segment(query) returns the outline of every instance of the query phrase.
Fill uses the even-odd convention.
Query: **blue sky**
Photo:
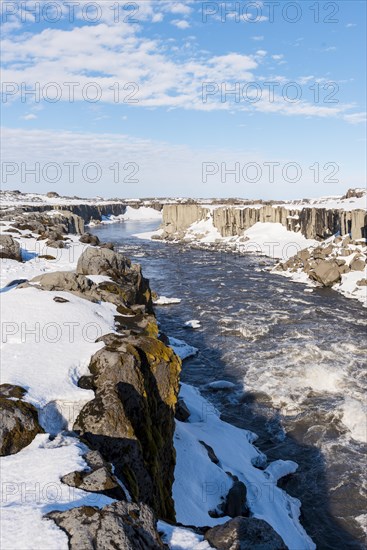
[[[3,160],[2,187],[41,192],[56,189],[59,193],[83,196],[103,195],[112,197],[169,196],[275,198],[295,198],[343,193],[348,187],[365,186],[365,63],[366,39],[365,34],[366,2],[353,0],[332,2],[244,1],[240,2],[156,1],[115,2],[108,0],[97,2],[2,2],[3,37],[2,44],[3,72],[2,122]],[[38,87],[39,97],[23,92]],[[37,177],[28,171],[36,167]]]

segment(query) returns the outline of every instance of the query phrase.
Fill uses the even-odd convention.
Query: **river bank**
[[[199,548],[211,547],[208,543],[230,535],[234,528],[230,524],[224,533],[212,532],[211,527],[228,522],[239,514],[244,525],[252,525],[253,536],[272,539],[277,548],[315,548],[299,522],[300,503],[277,487],[277,481],[298,468],[293,461],[277,460],[269,463],[253,444],[254,434],[221,421],[209,403],[190,386],[182,385],[181,397],[186,403],[186,414],[176,420],[175,437],[173,430],[181,362],[159,334],[152,307],[149,285],[136,264],[131,264],[128,258],[88,233],[79,237],[68,233],[64,214],[52,211],[2,222],[2,310],[3,314],[1,404],[7,420],[2,431],[2,469],[7,490],[3,500],[2,548],[73,548],[98,546],[112,531],[115,543],[127,548],[157,548],[163,545],[154,517],[201,527],[201,531],[190,535]],[[181,526],[170,528],[161,520],[159,528],[170,548],[187,548]],[[243,497],[235,497],[234,512],[226,508],[236,482]],[[175,348],[187,354],[187,348],[175,340]],[[74,225],[82,229],[82,222],[71,214]],[[33,529],[38,532],[31,544],[27,538]],[[136,513],[144,525],[144,533],[134,519]],[[174,442],[177,456],[173,482]],[[131,367],[138,373],[136,379],[129,374]],[[18,443],[8,448],[9,437]],[[96,522],[100,522],[99,532],[95,531]]]

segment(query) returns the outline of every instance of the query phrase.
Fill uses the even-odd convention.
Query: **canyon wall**
[[[206,219],[208,215],[212,215],[213,225],[220,233],[222,237],[238,236],[258,222],[265,222],[280,223],[289,230],[298,232],[299,230],[306,238],[319,239],[324,239],[338,232],[342,235],[350,233],[353,239],[367,238],[367,214],[365,210],[360,209],[349,211],[338,209],[307,207],[300,209],[279,206],[265,205],[254,207],[229,206],[212,208],[191,204],[163,205],[163,238],[169,238],[175,236],[181,237],[192,223]]]

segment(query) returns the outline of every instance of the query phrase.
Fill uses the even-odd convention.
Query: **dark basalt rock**
[[[93,378],[95,398],[86,404],[78,416],[74,425],[74,429],[90,448],[98,450],[105,459],[114,465],[116,476],[126,484],[134,500],[143,502],[151,506],[159,517],[174,520],[174,508],[171,493],[174,472],[175,456],[173,444],[174,422],[174,410],[177,400],[179,371],[181,363],[171,348],[167,347],[155,337],[110,334],[99,339],[105,342],[105,346],[92,357],[90,368]]]
[[[237,517],[221,525],[216,526],[208,530],[205,534],[205,538],[212,546],[218,550],[288,550],[280,537],[269,524],[262,520],[254,518]]]
[[[24,390],[18,386],[13,386],[6,384],[1,386],[3,395],[7,393],[7,397],[0,396],[0,456],[5,456],[17,453],[32,442],[35,437],[38,433],[44,433],[38,422],[38,416],[36,408],[29,403],[24,402],[20,400],[14,400],[14,397],[18,397]]]
[[[69,536],[69,550],[161,550],[166,547],[162,542],[155,528],[155,520],[152,510],[144,504],[137,504],[120,501],[100,509],[88,506],[79,507],[63,512],[51,512],[46,517],[53,519],[58,526]]]

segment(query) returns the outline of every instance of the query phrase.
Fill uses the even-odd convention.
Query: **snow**
[[[222,238],[220,232],[213,225],[213,219],[210,213],[205,220],[198,221],[193,223],[187,230],[185,236],[185,240],[195,240],[199,239],[203,243],[212,243],[217,240]]]
[[[342,275],[341,280],[339,284],[333,286],[333,289],[339,292],[348,298],[352,298],[356,299],[362,303],[367,308],[367,286],[358,286],[357,282],[363,279],[367,279],[367,267],[362,271],[351,271],[348,273]]]
[[[154,305],[166,305],[177,304],[181,302],[181,299],[177,298],[171,298],[164,296],[160,296],[160,297],[153,301]]]
[[[275,259],[279,258],[285,260],[287,260],[301,250],[316,243],[316,241],[311,239],[307,239],[300,233],[289,231],[280,223],[258,222],[245,231],[244,235],[249,239],[241,245],[241,252],[259,252],[267,256]]]
[[[202,535],[199,535],[188,529],[171,525],[159,520],[157,526],[159,532],[163,534],[163,541],[168,545],[171,550],[212,550],[212,548]]]
[[[0,463],[2,478],[1,542],[0,546],[2,550],[23,550],[30,548],[41,550],[68,550],[68,537],[53,521],[42,518],[47,513],[54,510],[65,510],[78,506],[86,505],[102,507],[114,501],[103,495],[88,492],[67,486],[60,481],[61,477],[76,470],[80,471],[88,467],[81,455],[86,453],[88,449],[75,438],[64,436],[59,436],[54,441],[50,441],[47,434],[41,434],[36,436],[32,443],[18,453],[1,458]]]
[[[200,320],[189,320],[184,323],[184,325],[186,328],[197,329],[201,328],[201,324]]]
[[[137,208],[134,208],[127,205],[125,213],[117,216],[112,215],[103,218],[103,223],[113,223],[119,221],[146,221],[153,220],[162,221],[162,213],[154,208],[145,206],[141,206]]]
[[[169,337],[169,345],[180,358],[182,360],[183,360],[191,356],[193,356],[197,354],[199,350],[195,347],[188,344],[185,341],[177,339],[178,338]]]
[[[57,292],[43,291],[34,287],[10,290],[2,295],[1,304],[3,320],[2,327],[1,351],[2,359],[1,382],[19,385],[28,389],[25,399],[40,409],[52,401],[67,402],[71,407],[74,402],[89,400],[95,395],[92,391],[79,388],[76,384],[79,377],[87,372],[91,356],[104,345],[95,341],[98,337],[114,330],[114,316],[117,308],[112,304],[105,302],[96,304],[67,292]],[[70,301],[62,304],[53,301],[53,296],[60,296]]]
[[[213,406],[199,394],[195,388],[182,383],[180,395],[184,400],[192,415],[187,423],[176,420],[176,428],[174,441],[177,455],[173,491],[177,521],[185,525],[211,526],[228,521],[230,517],[212,518],[208,512],[217,509],[233,483],[232,478],[225,472],[230,472],[246,484],[247,498],[251,513],[257,518],[267,521],[283,539],[288,548],[300,550],[315,549],[316,547],[299,522],[300,502],[286,493],[275,485],[278,479],[295,471],[298,465],[292,461],[279,460],[271,463],[265,471],[253,466],[263,461],[263,456],[252,443],[257,437],[251,432],[240,429],[222,421]],[[200,441],[212,447],[219,461],[218,466],[209,459],[207,451]]]

